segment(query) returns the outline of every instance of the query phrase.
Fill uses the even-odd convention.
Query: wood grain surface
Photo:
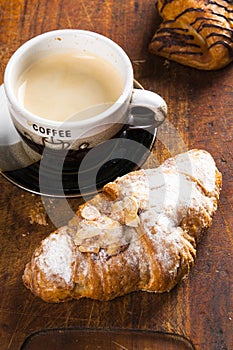
[[[160,129],[153,153],[148,160],[144,167],[156,166],[169,156],[191,148],[201,148],[211,152],[223,176],[223,185],[218,212],[214,218],[212,226],[199,245],[196,263],[188,277],[168,294],[133,293],[109,302],[101,302],[89,300],[74,301],[62,304],[48,304],[33,296],[23,285],[21,278],[25,265],[39,241],[55,228],[46,211],[50,210],[56,213],[58,224],[64,224],[71,214],[64,212],[64,200],[60,199],[45,198],[23,191],[0,176],[0,350],[19,349],[28,335],[42,329],[73,327],[97,329],[119,329],[148,330],[174,333],[184,336],[192,342],[196,350],[233,350],[233,217],[232,213],[233,199],[233,161],[232,157],[233,111],[233,64],[219,71],[203,72],[177,64],[149,54],[148,45],[159,22],[155,7],[154,0],[98,0],[94,1],[80,0],[0,0],[0,83],[2,83],[5,66],[12,53],[23,43],[30,38],[45,31],[64,28],[75,28],[92,30],[108,36],[122,46],[133,63],[136,77],[145,88],[156,92],[163,96],[170,108],[167,119]],[[75,209],[79,203],[80,199],[73,199],[68,201],[71,208]],[[42,220],[33,220],[37,213]]]

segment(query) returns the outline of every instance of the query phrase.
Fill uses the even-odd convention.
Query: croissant
[[[233,1],[227,0],[158,0],[157,7],[159,13],[163,21],[153,37],[149,46],[150,52],[178,62],[198,69],[209,70],[219,69],[230,63],[233,59]]]
[[[43,240],[32,256],[31,260],[26,266],[23,277],[24,284],[37,296],[48,302],[57,302],[85,297],[101,300],[109,300],[133,291],[139,290],[153,292],[162,292],[169,291],[182,279],[188,274],[194,262],[196,254],[196,248],[202,234],[210,225],[217,206],[222,181],[221,174],[216,167],[213,159],[208,152],[201,150],[192,150],[167,160],[159,167],[155,169],[140,170],[129,173],[104,186],[103,191],[79,207],[76,214],[67,225],[58,229]]]

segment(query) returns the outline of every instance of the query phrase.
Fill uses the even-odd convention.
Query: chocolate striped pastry
[[[163,21],[153,37],[149,47],[150,51],[153,53],[178,62],[185,65],[204,70],[212,70],[219,69],[230,63],[233,59],[233,0],[158,0],[157,7],[159,13]]]

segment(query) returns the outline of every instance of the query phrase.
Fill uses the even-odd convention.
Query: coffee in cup
[[[45,147],[52,151],[58,152],[62,151],[75,152],[90,149],[117,135],[128,122],[132,109],[139,106],[149,108],[154,114],[154,120],[158,123],[164,120],[167,110],[166,103],[160,96],[153,92],[145,90],[134,89],[134,81],[132,65],[128,57],[121,47],[111,40],[99,34],[85,30],[65,29],[45,33],[33,38],[21,46],[13,55],[7,65],[4,77],[4,85],[11,117],[17,130],[28,145],[38,152],[43,153]]]
[[[62,122],[69,121],[78,121],[93,117],[103,112],[111,106],[119,97],[123,90],[123,79],[114,66],[104,59],[90,53],[81,54],[73,50],[65,50],[67,51],[51,54],[48,52],[45,56],[31,64],[20,76],[16,88],[16,96],[25,109],[38,116],[45,119]]]

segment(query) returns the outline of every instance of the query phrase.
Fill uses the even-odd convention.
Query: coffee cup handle
[[[132,95],[130,106],[130,114],[129,129],[135,130],[136,129],[154,129],[159,127],[164,121],[166,117],[167,113],[167,105],[163,98],[157,94],[153,92],[148,90],[138,89],[134,89]]]

